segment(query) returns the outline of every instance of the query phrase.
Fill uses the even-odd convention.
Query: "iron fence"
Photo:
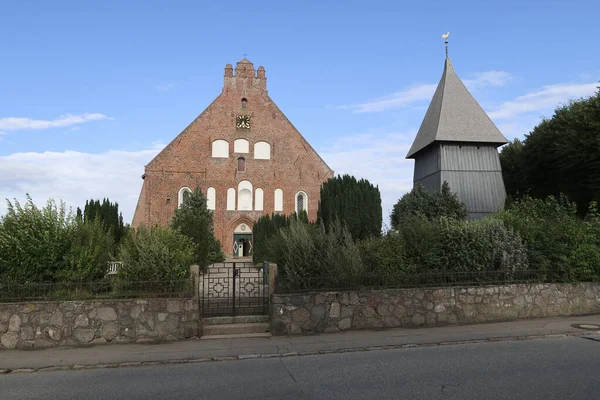
[[[167,281],[141,281],[125,282],[116,280],[106,279],[101,281],[91,282],[34,283],[18,284],[6,284],[0,283],[0,302],[49,301],[82,300],[105,299],[148,298],[181,298],[194,297],[195,293],[194,281],[190,279]]]
[[[512,271],[482,271],[460,272],[437,272],[413,274],[391,274],[373,273],[361,274],[353,276],[332,275],[316,277],[281,276],[278,283],[277,294],[303,293],[321,291],[368,290],[407,288],[438,287],[494,285],[526,283],[561,282],[569,281],[566,277],[555,271],[525,270],[516,270]]]

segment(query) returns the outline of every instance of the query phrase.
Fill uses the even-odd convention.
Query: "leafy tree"
[[[544,198],[549,195],[558,196],[562,193],[577,204],[579,216],[584,215],[590,202],[600,200],[600,89],[596,94],[588,98],[570,102],[557,108],[550,119],[543,119],[525,138],[522,144],[518,141],[512,142],[502,150],[500,156],[507,192],[511,195],[529,193],[532,197]]]
[[[421,183],[417,183],[412,190],[404,195],[394,206],[391,215],[391,224],[394,229],[399,229],[405,219],[411,216],[420,215],[431,221],[437,220],[443,216],[460,220],[466,219],[467,213],[466,207],[451,190],[447,182],[444,182],[440,192],[428,192]]]
[[[196,246],[194,258],[194,262],[203,268],[214,262],[222,262],[225,258],[219,242],[214,236],[213,221],[213,212],[207,209],[206,199],[199,188],[196,188],[182,205],[176,209],[170,225],[174,229],[189,237]]]
[[[7,200],[8,211],[6,215],[2,217],[0,227],[0,276],[3,280],[16,283],[54,281],[58,272],[63,268],[65,255],[68,251],[75,235],[75,227],[72,213],[66,210],[66,205],[62,202],[58,206],[54,200],[49,200],[44,208],[40,209],[33,203],[31,197],[27,194],[27,201],[23,207],[16,199],[14,204]]]
[[[378,187],[373,186],[369,181],[364,179],[358,180],[353,176],[345,175],[341,177],[339,176],[331,178],[323,184],[320,190],[320,197],[317,220],[323,222],[324,226],[328,227],[337,219],[346,225],[354,240],[360,240],[381,235],[382,217],[381,197]]]

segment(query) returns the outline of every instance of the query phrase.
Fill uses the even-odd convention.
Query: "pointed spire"
[[[508,142],[478,103],[469,92],[454,70],[450,59],[446,58],[442,76],[414,141],[408,153],[406,158],[414,158],[415,154],[436,141],[446,141],[480,143],[485,143],[497,145],[502,145]]]

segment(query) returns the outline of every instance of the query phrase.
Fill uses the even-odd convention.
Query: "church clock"
[[[239,128],[249,129],[250,127],[250,116],[242,115],[238,115],[236,119],[236,127]]]

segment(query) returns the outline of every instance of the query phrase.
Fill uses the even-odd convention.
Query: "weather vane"
[[[442,34],[442,38],[445,39],[446,53],[446,58],[448,58],[448,37],[450,33],[451,32],[446,32],[448,33]]]

